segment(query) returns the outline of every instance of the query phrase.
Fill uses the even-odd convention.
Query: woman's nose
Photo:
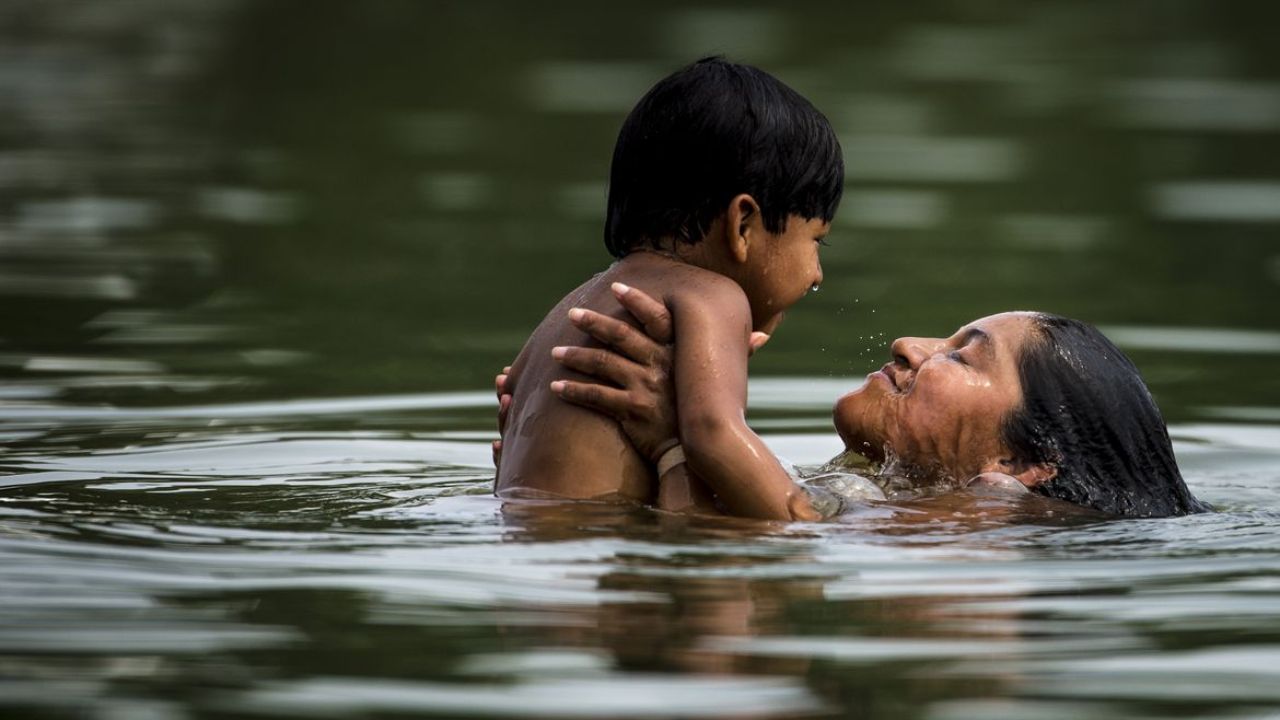
[[[936,352],[942,340],[931,338],[903,337],[894,341],[891,347],[893,358],[896,363],[914,369],[918,368],[926,359]]]

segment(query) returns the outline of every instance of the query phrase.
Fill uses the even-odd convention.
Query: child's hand
[[[767,333],[758,331],[751,332],[749,343],[749,352],[752,356],[769,341],[771,337],[771,335]]]
[[[766,344],[783,320],[784,313],[776,313],[764,326],[761,330],[754,331],[750,334],[749,345],[749,355],[753,355]]]

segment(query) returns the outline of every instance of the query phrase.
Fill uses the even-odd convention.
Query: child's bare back
[[[639,455],[613,418],[567,403],[546,390],[557,379],[587,379],[552,360],[551,350],[556,346],[600,345],[569,322],[568,312],[577,306],[624,319],[625,315],[609,290],[616,281],[641,289],[654,297],[669,301],[673,295],[709,283],[725,285],[724,277],[650,252],[629,255],[569,293],[539,324],[513,363],[507,382],[514,399],[503,437],[503,458],[495,484],[498,496],[536,496],[539,492],[567,498],[617,498],[652,503],[657,486],[652,460]]]

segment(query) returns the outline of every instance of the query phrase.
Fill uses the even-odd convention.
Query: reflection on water
[[[833,523],[791,525],[673,516],[608,503],[502,502],[492,496],[486,432],[460,430],[493,411],[488,395],[459,393],[116,411],[48,407],[57,429],[13,442],[0,460],[0,629],[1,703],[61,715],[90,707],[127,716],[143,705],[161,716],[354,716],[368,713],[543,717],[766,717],[836,715],[970,717],[998,699],[1008,715],[1130,717],[1174,708],[1267,707],[1276,700],[1264,659],[1272,657],[1280,548],[1273,481],[1280,443],[1278,427],[1204,424],[1173,427],[1190,485],[1223,512],[1179,519],[1115,521],[1024,513],[1016,501],[964,497],[860,508]],[[764,414],[789,422],[789,433],[766,435],[777,452],[798,463],[819,464],[839,446],[824,425],[829,386],[785,380],[752,384]],[[1199,672],[1170,695],[1161,678]]]
[[[919,3],[889,10],[826,2],[782,9],[623,4],[314,3],[143,1],[0,7],[0,341],[0,715],[103,718],[380,717],[744,717],[1005,718],[1260,717],[1277,712],[1280,417],[1277,215],[1280,56],[1273,51],[1271,3]],[[491,379],[554,300],[607,262],[599,241],[608,158],[620,118],[646,87],[675,66],[714,51],[761,64],[799,88],[830,116],[845,145],[849,181],[820,292],[795,309],[753,368],[752,421],[782,457],[817,466],[841,450],[828,421],[831,402],[884,360],[891,337],[946,332],[974,317],[1014,307],[1042,308],[1096,322],[1133,355],[1169,417],[1187,482],[1220,513],[1170,520],[1106,521],[1005,500],[963,495],[860,507],[833,523],[784,525],[676,516],[600,503],[501,502],[490,495]]]

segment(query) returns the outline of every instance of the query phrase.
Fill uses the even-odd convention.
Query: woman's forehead
[[[1029,329],[1032,321],[1037,313],[1029,311],[1008,311],[979,318],[968,323],[960,328],[956,334],[960,334],[972,328],[977,328],[989,333],[1023,332]]]
[[[1036,314],[1032,312],[1015,311],[996,314],[977,319],[963,326],[950,338],[960,344],[971,342],[987,343],[994,347],[1010,348],[1020,346],[1033,329],[1033,321]]]

